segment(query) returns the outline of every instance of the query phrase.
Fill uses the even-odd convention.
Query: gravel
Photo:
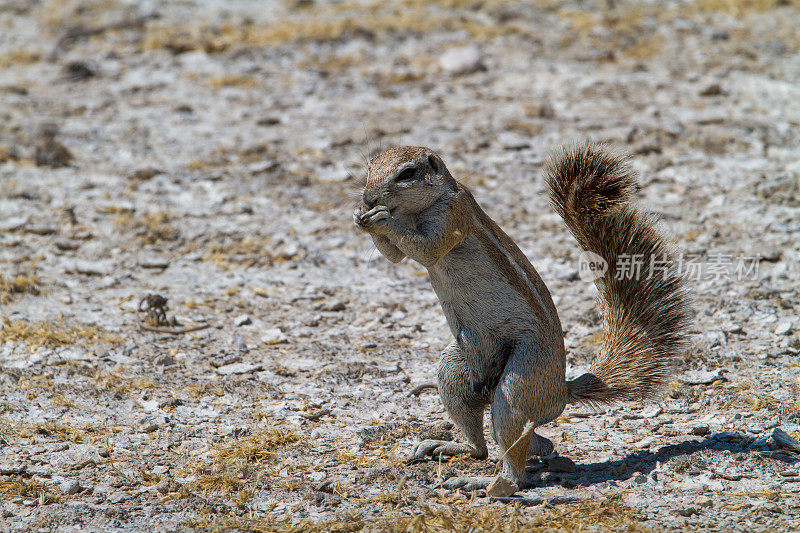
[[[278,530],[358,530],[485,529],[498,524],[533,528],[773,531],[799,529],[800,341],[797,330],[800,278],[799,56],[796,35],[800,11],[784,4],[761,13],[745,2],[569,2],[559,4],[386,2],[363,11],[341,2],[200,2],[148,2],[158,17],[131,1],[5,2],[0,12],[0,392],[0,529],[73,531]],[[696,308],[691,350],[678,357],[663,396],[609,407],[569,406],[560,418],[536,430],[554,442],[557,455],[528,463],[531,488],[497,499],[444,492],[438,483],[453,475],[495,476],[495,462],[464,459],[406,465],[404,459],[423,436],[456,434],[433,388],[411,397],[408,392],[435,379],[438,355],[451,337],[423,268],[411,262],[390,265],[351,224],[366,160],[391,144],[431,145],[533,262],[552,293],[564,329],[570,379],[588,370],[603,330],[592,287],[579,277],[579,249],[545,198],[540,166],[558,145],[587,137],[627,152],[641,175],[640,201],[680,251]],[[149,293],[165,296],[168,327],[150,332],[139,302]]]

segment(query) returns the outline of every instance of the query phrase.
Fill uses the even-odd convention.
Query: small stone
[[[236,348],[240,354],[245,354],[249,352],[249,348],[241,336],[234,334],[232,337],[232,343]]]
[[[69,165],[73,157],[71,152],[64,146],[53,138],[46,138],[37,146],[34,155],[34,160],[37,166],[47,166],[53,168],[65,167]]]
[[[146,181],[151,179],[155,176],[163,173],[163,171],[152,167],[148,167],[135,170],[134,172],[128,175],[128,179],[134,181]]]
[[[653,405],[643,410],[640,414],[643,419],[647,419],[654,418],[660,415],[664,411],[661,407],[657,405]]]
[[[113,504],[118,504],[131,499],[131,496],[122,492],[114,492],[107,497],[107,501]]]
[[[141,427],[141,431],[145,433],[151,433],[156,431],[159,429],[159,425],[154,422],[150,421],[147,421],[143,423]]]
[[[219,374],[226,375],[244,374],[252,372],[262,370],[262,365],[247,363],[234,363],[218,367],[216,370]]]
[[[694,507],[688,507],[682,508],[674,510],[674,513],[680,516],[689,517],[693,515],[697,515],[698,513],[697,509]]]
[[[71,61],[64,66],[64,75],[71,81],[82,81],[90,78],[96,76],[97,70],[94,66],[84,61]]]
[[[161,478],[161,480],[154,486],[155,490],[164,495],[180,490],[180,484],[176,483],[170,476],[166,475]]]
[[[148,269],[165,269],[170,265],[169,261],[165,259],[155,258],[146,258],[138,260],[138,265],[143,268]]]
[[[713,506],[713,500],[709,497],[705,495],[701,495],[696,498],[696,499],[694,503],[699,507],[703,507],[707,508]]]
[[[24,216],[17,217],[9,217],[2,221],[0,221],[0,231],[6,232],[10,232],[17,231],[23,228],[28,222],[29,218]]]
[[[176,360],[171,356],[167,354],[163,354],[158,357],[153,361],[156,366],[163,366],[161,367],[171,366],[175,364]]]
[[[723,330],[713,330],[706,332],[704,336],[709,348],[712,348],[718,346],[723,346],[727,344],[727,337]]]
[[[708,385],[721,378],[721,368],[713,371],[700,371],[698,370],[685,372],[680,378],[682,382],[688,385]]]
[[[504,149],[513,151],[526,149],[530,147],[530,141],[529,137],[521,135],[517,133],[508,131],[498,133],[497,140]]]
[[[796,452],[800,452],[800,443],[790,435],[779,428],[774,428],[772,435],[773,440],[780,446]]]
[[[248,315],[244,314],[240,315],[234,319],[234,322],[236,326],[241,326],[253,324],[251,319]]]
[[[516,484],[510,482],[503,477],[499,475],[487,486],[486,492],[488,496],[497,497],[507,497],[512,495],[519,490]]]
[[[318,306],[315,310],[333,312],[338,312],[342,311],[346,309],[346,302],[341,300],[330,303],[324,303]]]
[[[269,345],[279,344],[288,342],[287,336],[278,328],[272,328],[267,330],[263,333],[261,337],[261,341],[266,344]]]
[[[706,435],[710,432],[710,429],[708,425],[699,425],[701,426],[696,426],[692,428],[691,433],[693,435],[701,436]]]
[[[698,95],[707,97],[710,96],[717,96],[723,94],[722,88],[719,83],[712,83],[703,88]]]
[[[69,273],[75,273],[94,276],[109,276],[113,270],[109,264],[99,262],[81,261],[77,261],[67,266],[66,271]]]
[[[62,251],[73,251],[79,248],[80,244],[74,241],[67,240],[61,239],[54,243],[57,248]]]
[[[61,483],[60,487],[63,494],[68,495],[73,495],[79,493],[83,488],[80,484],[78,480],[66,480]]]
[[[774,334],[781,336],[790,334],[793,328],[793,320],[789,318],[785,318],[780,320],[777,324],[774,330]]]
[[[23,229],[26,233],[44,236],[49,235],[55,234],[57,232],[57,228],[55,226],[45,225],[37,225],[35,226],[29,226]]]
[[[6,463],[4,464],[0,464],[0,475],[11,475],[20,474],[24,473],[27,469],[27,465],[22,463],[14,464],[10,464]]]
[[[462,75],[471,73],[485,68],[482,61],[481,51],[477,45],[469,45],[450,49],[440,56],[439,62],[442,69],[446,72],[455,75]]]
[[[551,103],[547,101],[531,101],[523,104],[523,109],[526,116],[532,118],[539,118],[550,119],[555,118],[555,111]]]
[[[331,493],[332,492],[331,488],[333,484],[332,480],[328,478],[322,480],[314,486],[314,490],[321,492]]]

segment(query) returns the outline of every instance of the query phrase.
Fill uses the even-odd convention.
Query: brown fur
[[[600,255],[609,265],[606,275],[596,280],[605,333],[604,342],[588,373],[568,383],[570,401],[607,402],[622,400],[638,400],[652,395],[666,379],[671,359],[686,348],[686,333],[691,313],[686,290],[682,281],[677,275],[651,268],[651,259],[671,261],[673,255],[665,240],[655,229],[656,220],[651,216],[639,212],[630,204],[636,185],[636,175],[625,159],[588,144],[563,149],[552,157],[545,170],[552,206],[562,217],[582,248]],[[639,279],[616,279],[618,260],[621,255],[642,257]]]
[[[564,149],[552,159],[547,171],[552,202],[582,247],[600,255],[610,264],[609,273],[598,281],[607,339],[590,372],[568,383],[565,379],[565,354],[561,325],[548,289],[520,249],[479,206],[469,190],[452,177],[437,154],[423,147],[394,148],[370,161],[368,179],[363,194],[364,206],[354,212],[354,224],[370,233],[378,249],[394,263],[408,256],[426,267],[454,337],[440,359],[438,382],[441,400],[468,443],[425,440],[414,449],[412,460],[464,452],[483,459],[487,453],[483,430],[484,405],[491,403],[492,432],[503,453],[503,476],[522,487],[526,483],[525,460],[530,454],[550,454],[553,443],[523,428],[530,422],[534,427],[557,418],[568,401],[605,402],[640,398],[650,395],[664,379],[671,356],[683,347],[688,316],[685,292],[679,280],[654,271],[649,279],[615,280],[617,259],[624,254],[641,254],[646,263],[652,256],[667,260],[669,249],[653,228],[654,220],[635,211],[630,205],[636,178],[623,159],[588,145]],[[485,487],[486,479],[453,478],[445,487]],[[641,270],[646,277],[652,270],[647,263]]]

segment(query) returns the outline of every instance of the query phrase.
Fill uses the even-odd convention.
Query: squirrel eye
[[[440,170],[439,166],[434,156],[429,154],[428,158],[428,162],[434,171],[438,173]]]
[[[401,182],[402,181],[409,181],[413,180],[416,174],[417,169],[414,167],[408,167],[401,172],[396,178],[395,181]]]

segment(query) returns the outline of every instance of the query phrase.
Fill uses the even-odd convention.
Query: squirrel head
[[[452,196],[458,191],[459,185],[449,172],[440,157],[429,148],[404,146],[390,149],[372,159],[369,163],[367,180],[362,197],[365,205],[369,208],[379,205],[385,205],[391,212],[399,214],[413,214],[421,212],[429,208],[443,197]]]

